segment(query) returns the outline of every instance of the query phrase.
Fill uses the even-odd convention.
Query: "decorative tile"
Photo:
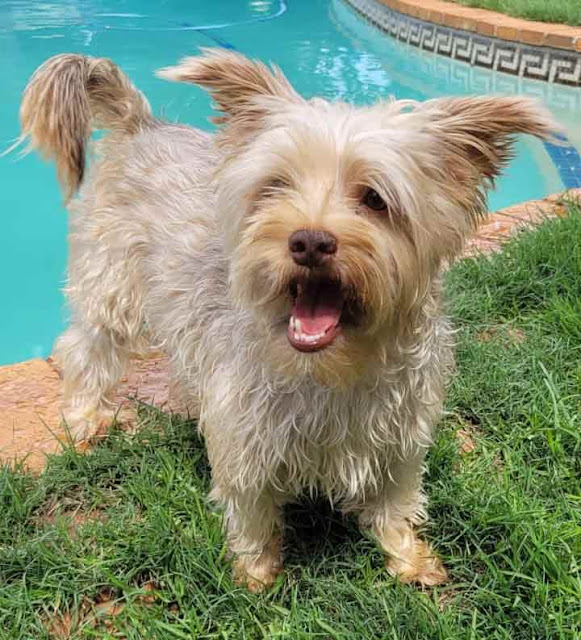
[[[382,30],[396,38],[411,45],[477,66],[484,67],[522,78],[529,78],[559,84],[581,87],[581,53],[554,48],[508,41],[429,22],[400,13],[374,0],[344,0],[366,19]]]
[[[560,176],[567,190],[581,187],[581,156],[575,147],[569,145],[566,138],[561,137],[562,145],[557,145],[547,142],[544,143],[545,148],[559,171]]]

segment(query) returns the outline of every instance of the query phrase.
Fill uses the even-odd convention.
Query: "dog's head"
[[[222,114],[217,120],[225,159],[217,174],[218,208],[231,263],[231,290],[237,303],[254,310],[262,322],[277,363],[294,375],[304,371],[329,384],[343,384],[363,372],[371,355],[392,336],[412,325],[410,317],[423,311],[441,263],[457,254],[485,208],[484,189],[491,184],[509,158],[514,134],[525,133],[547,137],[555,127],[546,111],[524,98],[495,97],[438,99],[422,103],[408,101],[386,102],[363,108],[316,99],[304,100],[279,71],[230,52],[208,50],[203,56],[184,60],[178,67],[161,71],[162,77],[198,84],[209,90]]]

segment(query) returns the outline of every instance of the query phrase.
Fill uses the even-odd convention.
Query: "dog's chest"
[[[244,472],[238,477],[250,479],[249,464],[264,479],[275,484],[284,493],[297,494],[306,489],[316,489],[340,500],[351,500],[365,491],[378,490],[389,474],[389,468],[395,459],[411,453],[429,440],[430,423],[418,414],[417,408],[407,405],[415,403],[415,399],[401,388],[402,380],[388,385],[381,385],[371,390],[354,390],[343,392],[309,388],[288,393],[271,394],[269,398],[253,398],[253,407],[263,407],[253,424],[240,425],[240,436],[242,441],[240,463]]]

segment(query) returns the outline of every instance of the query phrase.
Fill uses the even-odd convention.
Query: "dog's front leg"
[[[234,581],[239,585],[245,585],[251,592],[260,592],[273,584],[277,576],[282,570],[282,522],[281,507],[267,490],[257,495],[253,493],[231,493],[225,498],[223,492],[214,489],[214,494],[225,506],[225,522],[229,552],[233,557]]]
[[[389,572],[404,582],[411,582],[429,586],[440,584],[447,580],[447,573],[441,561],[429,545],[418,536],[413,526],[425,520],[425,496],[422,491],[422,470],[424,456],[423,452],[410,459],[396,460],[390,468],[389,478],[386,478],[383,490],[372,499],[366,502],[360,516],[361,525],[366,528],[370,528],[387,556],[386,566]]]

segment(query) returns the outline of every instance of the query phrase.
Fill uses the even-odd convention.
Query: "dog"
[[[300,96],[279,69],[229,51],[208,49],[158,73],[161,78],[199,85],[209,92],[219,113],[215,135],[154,118],[144,97],[111,60],[68,54],[54,56],[37,69],[24,92],[21,109],[22,139],[55,162],[70,211],[70,255],[66,293],[71,312],[70,325],[55,347],[64,373],[66,405],[64,414],[76,439],[88,439],[115,413],[110,396],[132,353],[152,345],[168,354],[172,384],[179,388],[205,439],[212,470],[212,497],[222,508],[236,582],[258,592],[272,584],[282,569],[282,507],[305,491],[322,492],[343,511],[356,514],[363,528],[372,532],[385,554],[387,570],[402,581],[434,586],[446,580],[446,570],[436,553],[415,531],[426,518],[426,498],[421,486],[424,461],[442,410],[445,386],[453,367],[453,333],[441,309],[441,271],[458,253],[486,210],[485,192],[510,158],[515,133],[548,138],[556,127],[547,110],[522,97],[441,98],[424,102],[390,101],[364,107]],[[86,177],[87,144],[94,127],[108,130]]]

